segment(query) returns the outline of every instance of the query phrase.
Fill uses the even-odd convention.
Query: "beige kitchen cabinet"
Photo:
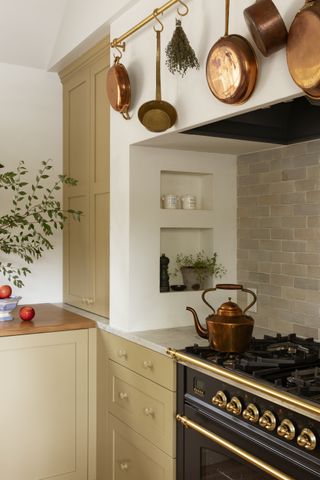
[[[109,64],[109,56],[106,39],[59,73],[63,86],[63,103],[64,173],[78,180],[77,187],[64,187],[64,208],[79,210],[83,212],[80,222],[69,220],[64,231],[64,247],[63,251],[64,265],[64,302],[100,315],[108,317],[109,311],[109,198],[110,194],[109,183],[109,106],[105,88],[106,74]]]
[[[105,331],[99,331],[98,346],[98,411],[98,480],[121,480],[126,478],[144,480],[175,480],[175,408],[176,403],[175,384],[175,364],[169,357]]]
[[[87,393],[96,387],[96,363],[95,359],[96,347],[96,328],[5,337],[0,337],[0,397],[1,401],[0,424],[0,475],[3,480],[91,480],[96,480],[95,441],[95,395]]]
[[[105,477],[111,480],[123,480],[129,478],[132,480],[171,480],[175,478],[175,463],[174,459],[164,453],[158,448],[154,446],[143,437],[127,426],[127,425],[111,415],[109,415],[108,445],[112,454],[110,466],[112,471],[109,477]]]

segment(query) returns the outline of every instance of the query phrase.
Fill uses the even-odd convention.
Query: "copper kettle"
[[[209,307],[214,312],[206,318],[207,329],[200,324],[196,311],[190,307],[185,308],[193,314],[196,330],[200,337],[209,339],[210,346],[214,349],[221,352],[227,352],[240,353],[247,350],[250,342],[254,323],[253,318],[245,314],[255,303],[257,298],[254,292],[238,284],[219,284],[214,288],[206,289],[202,294],[202,299]],[[205,297],[208,292],[218,290],[218,289],[231,290],[240,290],[244,292],[249,293],[253,296],[253,301],[242,311],[240,307],[230,299],[221,305],[216,312],[214,308],[209,304]]]

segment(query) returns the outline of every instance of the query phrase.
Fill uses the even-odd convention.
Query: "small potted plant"
[[[223,265],[217,262],[217,254],[215,251],[212,256],[210,256],[205,254],[204,249],[199,252],[194,254],[185,255],[181,253],[177,254],[176,259],[176,268],[174,274],[176,276],[180,270],[183,279],[183,283],[187,286],[187,290],[201,290],[212,287],[213,283],[213,278],[220,278],[227,272]]]

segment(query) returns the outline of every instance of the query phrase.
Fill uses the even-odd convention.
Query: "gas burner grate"
[[[208,346],[202,347],[196,344],[185,349],[186,352],[206,361],[223,367],[229,369],[237,371],[271,383],[275,386],[284,390],[301,396],[310,397],[315,401],[320,402],[320,344],[312,338],[305,338],[299,337],[295,334],[285,335],[278,334],[274,336],[266,336],[262,339],[253,338],[250,344],[248,351],[241,354],[218,352]]]

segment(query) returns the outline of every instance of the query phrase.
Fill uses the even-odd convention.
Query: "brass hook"
[[[159,20],[158,16],[159,14],[158,9],[156,9],[153,11],[153,15],[156,21],[159,23],[161,28],[157,29],[154,25],[153,28],[156,33],[157,32],[162,32],[164,28],[164,27],[163,23]]]
[[[185,11],[183,12],[179,11],[179,8],[177,8],[177,11],[180,16],[186,16],[189,12],[189,8],[182,0],[178,0],[178,1],[185,9]]]
[[[112,48],[116,49],[119,55],[117,55],[113,54],[114,58],[120,60],[122,57],[122,50],[123,52],[125,51],[125,47],[126,45],[124,41],[121,45],[120,42],[118,45],[117,40],[118,39],[114,39],[114,40],[111,45],[112,47]]]

